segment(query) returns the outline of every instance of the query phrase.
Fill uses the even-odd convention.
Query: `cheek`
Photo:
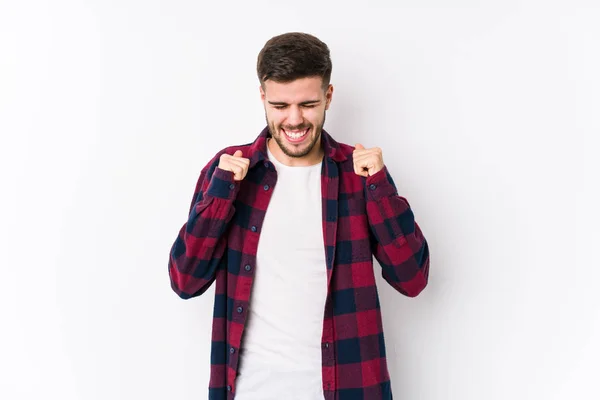
[[[270,124],[272,124],[276,126],[279,126],[283,120],[280,114],[281,113],[273,112],[267,112],[267,120],[268,120]]]
[[[323,117],[324,109],[320,109],[318,110],[312,110],[308,113],[305,113],[305,118],[309,121],[314,125],[316,125],[322,121]]]

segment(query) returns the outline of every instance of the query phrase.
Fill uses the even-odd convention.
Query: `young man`
[[[333,89],[330,80],[332,67],[328,46],[311,34],[289,33],[271,38],[258,55],[257,70],[268,125],[252,143],[223,149],[204,167],[198,180],[187,223],[182,227],[170,253],[169,272],[173,290],[184,299],[201,295],[216,280],[209,399],[264,400],[369,400],[392,399],[385,349],[379,300],[374,276],[373,255],[381,264],[383,278],[400,293],[412,297],[420,293],[428,282],[429,256],[428,245],[405,198],[399,196],[379,148],[365,149],[360,143],[353,147],[335,141],[323,128],[326,111],[331,105]]]

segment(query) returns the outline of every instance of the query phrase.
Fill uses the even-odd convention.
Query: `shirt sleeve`
[[[398,195],[395,184],[386,166],[375,174],[366,178],[366,206],[371,235],[372,252],[382,268],[382,276],[389,284],[401,293],[410,297],[415,297],[425,288],[428,282],[429,264],[429,251],[428,244],[419,226],[416,222],[410,206],[406,199]]]
[[[227,240],[225,234],[228,225],[235,213],[234,201],[239,189],[239,182],[234,181],[232,172],[219,169],[218,165],[221,152],[214,157],[203,169],[197,182],[189,211],[187,222],[182,226],[176,239],[171,248],[168,267],[172,289],[183,299],[187,299],[201,295],[208,289],[216,277],[216,273],[225,252]]]

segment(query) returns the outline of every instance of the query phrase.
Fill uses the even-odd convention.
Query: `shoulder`
[[[345,143],[338,142],[336,151],[337,155],[338,160],[339,158],[338,164],[344,169],[353,170],[353,155],[355,148],[354,146]]]
[[[330,153],[335,161],[338,163],[348,162],[348,161],[352,162],[352,158],[355,147],[346,143],[340,142],[336,140],[327,133],[325,139],[326,145],[329,149]]]
[[[355,147],[351,145],[344,143],[338,142],[339,151],[348,157],[352,156],[352,154],[355,149]]]

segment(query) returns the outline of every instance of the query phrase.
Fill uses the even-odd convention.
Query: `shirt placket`
[[[238,370],[240,358],[239,350],[241,346],[243,335],[243,331],[246,327],[250,304],[236,302],[234,305],[233,316],[237,314],[240,319],[238,321],[244,326],[239,337],[229,337],[230,348],[229,349],[229,370],[230,372],[227,377],[227,400],[234,400],[236,387],[235,382]],[[264,159],[263,165],[267,170],[257,188],[256,198],[262,197],[262,201],[267,205],[271,197],[277,180],[277,173],[273,165]],[[236,287],[236,290],[245,290],[248,292],[240,293],[236,293],[236,298],[250,298],[250,293],[254,279],[254,272],[255,268],[249,263],[241,267],[251,278],[251,286],[244,288]],[[251,247],[255,265],[258,246],[258,239],[264,219],[264,214],[262,220],[249,227],[250,231],[257,236],[255,246]]]

